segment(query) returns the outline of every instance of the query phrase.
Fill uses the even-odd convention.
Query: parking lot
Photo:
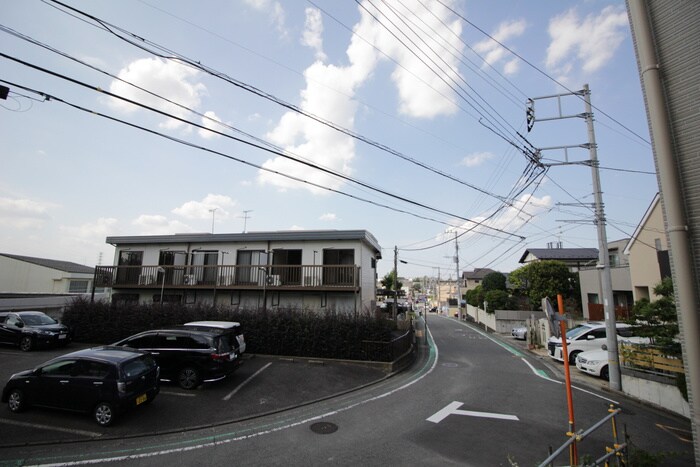
[[[386,376],[382,370],[357,364],[259,356],[247,356],[242,366],[230,377],[214,383],[206,383],[195,390],[185,390],[172,383],[162,383],[160,393],[153,403],[125,413],[111,428],[100,428],[88,414],[73,413],[32,407],[21,414],[12,414],[5,403],[0,408],[0,429],[3,433],[0,447],[94,438],[116,438],[162,432],[179,431],[199,427],[216,425],[257,416],[331,396],[380,379]],[[3,386],[13,373],[34,367],[56,356],[88,346],[73,343],[68,348],[24,352],[11,347],[0,347],[0,380]]]

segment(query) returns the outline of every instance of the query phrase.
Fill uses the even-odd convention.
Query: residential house
[[[614,305],[617,318],[628,319],[633,302],[631,275],[631,269],[626,256],[623,252],[630,239],[623,239],[608,243],[608,253]],[[580,269],[579,274],[583,312],[585,318],[591,320],[604,320],[604,312],[602,300],[602,288],[599,268],[595,266],[588,266]]]
[[[598,249],[594,248],[563,248],[561,243],[554,244],[550,243],[547,248],[532,248],[526,249],[518,262],[522,264],[526,264],[537,261],[548,260],[557,260],[565,263],[571,272],[577,272],[582,268],[588,266],[595,265],[598,260]]]
[[[482,283],[484,278],[489,274],[497,272],[489,268],[476,268],[472,271],[462,271],[462,285],[464,289],[462,291],[464,294],[467,290],[471,290]]]
[[[653,200],[624,250],[630,265],[632,293],[634,302],[644,298],[654,301],[660,297],[654,295],[653,290],[663,277],[671,277],[671,272],[669,258],[668,246],[659,194],[657,194]]]
[[[115,246],[114,266],[95,268],[96,284],[112,287],[112,302],[148,303],[171,302],[190,304],[208,304],[246,308],[279,309],[283,308],[352,311],[374,310],[376,305],[376,261],[381,258],[381,248],[373,235],[366,230],[321,230],[317,231],[281,231],[232,234],[189,234],[107,237],[106,242]]]

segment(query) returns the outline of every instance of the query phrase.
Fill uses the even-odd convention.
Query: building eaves
[[[32,257],[17,255],[2,253],[0,253],[0,256],[4,256],[8,258],[33,264],[53,269],[71,273],[93,274],[95,270],[91,267],[71,262],[41,258]]]
[[[349,240],[362,241],[374,249],[381,256],[381,247],[375,237],[369,232],[365,230],[293,230],[291,231],[279,231],[213,234],[209,233],[192,233],[168,235],[133,236],[114,236],[106,238],[106,243],[114,245],[147,244],[192,243],[235,243],[278,241],[345,241]]]

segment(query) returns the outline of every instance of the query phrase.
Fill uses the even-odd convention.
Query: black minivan
[[[117,342],[113,345],[140,349],[150,352],[160,367],[162,381],[176,381],[182,389],[193,389],[205,382],[210,382],[222,379],[233,373],[242,363],[238,341],[234,332],[228,329],[179,326],[151,330],[139,333]]]

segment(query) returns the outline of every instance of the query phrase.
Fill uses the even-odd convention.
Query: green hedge
[[[83,343],[110,344],[139,332],[160,327],[182,324],[189,321],[210,320],[236,321],[242,324],[249,353],[306,357],[364,360],[370,358],[363,347],[362,341],[391,341],[393,322],[377,318],[368,314],[354,314],[335,312],[318,312],[303,310],[242,310],[199,306],[187,307],[180,305],[125,305],[117,306],[104,302],[92,302],[84,299],[78,299],[64,311],[62,322],[71,327],[74,333],[74,341]]]

